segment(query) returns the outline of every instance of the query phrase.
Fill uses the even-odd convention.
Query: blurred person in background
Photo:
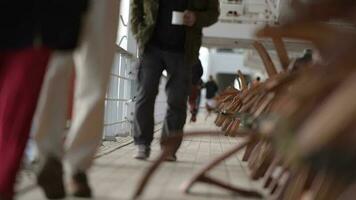
[[[290,66],[288,67],[291,67],[293,71],[295,71],[301,68],[307,67],[313,64],[313,50],[311,49],[305,49],[302,56],[299,57],[294,60],[294,62],[291,62]]]
[[[76,197],[88,198],[93,197],[87,174],[101,141],[103,133],[105,98],[116,47],[116,40],[118,25],[120,0],[90,0],[90,7],[84,21],[80,44],[74,51],[68,52],[56,51],[49,62],[49,67],[42,91],[34,123],[34,136],[39,152],[39,168],[37,176],[38,183],[42,188],[47,198],[54,199],[63,198],[67,195],[64,184],[63,159],[68,164],[70,181],[69,192]],[[72,122],[64,141],[66,125],[69,89],[74,66],[75,77],[74,100]]]
[[[256,77],[256,79],[252,82],[252,86],[257,86],[259,83],[260,85],[261,79],[260,77]]]
[[[199,50],[202,43],[202,29],[211,25],[217,22],[219,14],[219,0],[161,0],[153,1],[131,0],[131,25],[132,31],[140,47],[140,62],[138,68],[138,92],[135,110],[134,125],[134,141],[138,148],[135,158],[143,160],[147,159],[150,155],[150,147],[153,140],[154,118],[154,105],[157,94],[162,71],[166,69],[168,76],[168,80],[166,89],[168,108],[162,131],[161,144],[161,148],[166,148],[164,145],[165,138],[175,133],[182,131],[185,124],[187,112],[187,103],[191,82],[192,71],[190,67],[198,62]],[[176,152],[180,146],[180,142],[176,147],[172,147],[175,151],[167,157],[167,161],[176,161]]]
[[[52,50],[70,50],[76,47],[81,23],[81,19],[87,7],[87,0],[72,1],[66,0],[65,1],[29,0],[23,1],[13,0],[13,1],[0,1],[0,26],[2,27],[0,33],[0,154],[1,158],[0,171],[0,200],[12,200],[14,196],[14,186],[17,173],[20,167],[25,147],[28,140],[32,119],[36,106],[42,83],[50,56]]]
[[[217,84],[212,75],[211,76],[210,74],[209,79],[204,85],[205,90],[206,88],[206,108],[208,112],[208,115],[214,110],[216,106],[216,102],[215,97],[219,89]]]

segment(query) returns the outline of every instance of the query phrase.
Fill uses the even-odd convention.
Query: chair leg
[[[242,149],[248,144],[256,140],[254,132],[249,134],[254,136],[248,137],[245,141],[237,145],[232,149],[215,159],[207,165],[194,176],[188,183],[184,189],[184,191],[188,191],[198,180],[201,176],[203,174],[210,170],[223,161],[227,158],[233,155]],[[159,156],[147,170],[139,182],[138,186],[135,191],[132,199],[137,199],[141,196],[150,180],[161,164],[166,158],[174,150],[171,148],[165,148]],[[183,137],[191,137],[209,135],[222,135],[224,132],[192,132],[190,133],[185,133]],[[164,142],[167,147],[175,147],[182,135],[182,133],[174,136],[170,137]],[[241,189],[240,194],[251,194],[255,195],[256,193],[252,191],[249,191]],[[223,186],[224,184],[218,181],[212,181],[217,185]],[[236,191],[240,191],[237,188]]]
[[[242,160],[242,161],[247,162],[251,156],[252,153],[254,149],[258,143],[259,142],[252,142],[248,144]]]
[[[225,160],[238,152],[244,148],[246,148],[244,147],[255,140],[250,138],[244,142],[237,145],[222,155],[216,158],[196,173],[191,180],[184,184],[182,188],[185,193],[189,193],[190,190],[195,183],[200,182],[216,185],[223,188],[233,192],[235,192],[243,196],[250,197],[257,197],[262,198],[261,194],[255,191],[251,191],[239,188],[228,184],[218,180],[210,177],[205,174]]]
[[[214,185],[239,194],[242,196],[246,197],[263,198],[263,195],[260,193],[256,191],[250,190],[241,189],[239,188],[222,181],[219,180],[208,176],[206,175],[204,175],[199,178],[199,181],[205,183]]]
[[[154,174],[158,169],[160,165],[164,162],[166,158],[174,149],[172,148],[164,148],[158,157],[153,163],[146,171],[142,177],[139,181],[138,185],[133,195],[132,199],[137,199],[141,196],[144,191],[145,188],[151,179]],[[165,140],[165,145],[168,147],[175,147],[178,142],[182,136],[182,133],[170,137]],[[193,133],[188,133],[184,134],[184,137],[190,137],[206,135],[220,135],[223,133],[221,132],[191,132]]]
[[[279,169],[278,168],[278,164],[280,163],[280,159],[277,157],[275,157],[266,173],[266,177],[265,182],[263,187],[266,189],[270,186],[273,180],[273,173],[275,173],[275,170]]]

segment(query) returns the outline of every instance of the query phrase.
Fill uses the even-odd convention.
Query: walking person
[[[59,2],[53,1],[49,3],[45,0],[28,0],[24,1],[13,0],[0,2],[0,24],[2,28],[0,32],[0,154],[1,158],[0,171],[0,200],[12,200],[14,196],[14,187],[17,173],[20,167],[25,147],[27,143],[29,136],[32,118],[35,110],[43,79],[51,53],[53,49],[70,50],[74,48],[77,44],[82,16],[87,8],[87,1],[71,1]],[[66,12],[66,16],[61,14]]]
[[[138,148],[136,159],[147,159],[150,154],[150,146],[153,139],[154,119],[154,109],[155,99],[158,93],[158,87],[163,70],[167,70],[168,78],[166,86],[168,109],[166,114],[162,131],[161,144],[164,142],[164,138],[177,132],[182,131],[186,121],[187,99],[191,83],[191,66],[198,62],[199,51],[202,41],[202,28],[212,25],[217,21],[219,14],[219,0],[158,0],[152,1],[132,0],[131,9],[132,9],[131,22],[132,31],[138,42],[140,47],[140,60],[138,74],[138,91],[135,109],[134,128],[134,141]],[[172,155],[168,156],[168,160],[172,161],[176,160],[175,151]],[[173,148],[178,150],[179,146]]]
[[[49,69],[42,92],[38,108],[36,112],[36,119],[34,123],[34,137],[38,146],[40,166],[38,172],[38,183],[42,188],[47,198],[52,199],[64,198],[66,194],[63,178],[63,160],[67,161],[69,167],[70,179],[70,191],[73,196],[88,198],[92,196],[92,192],[87,175],[89,169],[92,164],[94,157],[102,139],[105,101],[105,96],[112,66],[116,45],[116,37],[118,26],[119,0],[90,0],[91,4],[88,11],[83,28],[80,45],[75,51],[65,52],[55,52],[49,64]],[[73,66],[76,75],[74,92],[74,111],[71,125],[63,145],[64,132],[66,128],[67,110],[69,87]]]
[[[209,116],[211,112],[215,109],[216,105],[216,102],[215,97],[218,91],[218,86],[214,79],[212,75],[211,76],[210,74],[209,79],[205,84],[204,86],[206,90],[206,108],[208,112],[208,115],[206,116]]]

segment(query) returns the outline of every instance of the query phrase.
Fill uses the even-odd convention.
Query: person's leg
[[[50,53],[47,49],[37,48],[39,49],[27,49],[5,53],[3,52],[0,53],[0,153],[1,157],[0,172],[0,196],[4,199],[12,199],[16,175],[19,169],[24,151],[29,135],[32,119],[36,106],[47,64]]]
[[[157,49],[149,47],[146,50],[139,64],[138,75],[138,90],[136,98],[134,121],[134,139],[135,145],[139,147],[138,153],[135,158],[140,159],[148,159],[150,152],[150,146],[153,139],[154,129],[154,106],[156,97],[158,93],[158,89],[163,70],[163,64],[162,59],[160,53]]]
[[[198,91],[198,93],[196,101],[196,115],[198,115],[200,109],[201,97],[201,90],[199,86]]]
[[[87,20],[85,21],[81,44],[75,53],[75,63],[76,75],[74,105],[74,110],[72,122],[66,142],[66,156],[72,175],[72,188],[75,196],[84,197],[92,196],[87,181],[86,173],[90,167],[101,141],[103,132],[104,114],[105,98],[116,47],[116,42],[119,14],[119,1],[115,0],[92,0]]]
[[[66,117],[69,87],[69,81],[71,76],[74,63],[73,62],[73,53],[71,52],[64,53],[60,52],[55,52],[51,58],[48,67],[48,71],[45,78],[40,97],[33,122],[33,130],[34,138],[36,142],[39,154],[39,158],[38,183],[42,188],[47,198],[64,198],[65,194],[63,179],[63,169],[61,160],[63,156],[63,143],[64,133],[66,126]]]
[[[164,143],[164,139],[169,136],[179,132],[182,132],[186,121],[187,111],[187,102],[189,91],[191,84],[191,72],[190,65],[186,64],[184,60],[184,55],[182,54],[165,53],[164,59],[167,67],[168,77],[168,81],[166,87],[167,98],[168,108],[163,127],[162,132],[162,144]],[[180,145],[181,141],[176,147],[173,147],[175,150],[174,154],[178,149]],[[175,156],[176,155],[172,155],[172,160],[175,160]],[[182,140],[182,138],[179,139]]]
[[[52,156],[61,159],[63,155],[63,136],[66,126],[66,118],[70,76],[71,78],[72,70],[74,65],[72,52],[65,53],[55,52],[51,57],[48,67],[48,71],[45,78],[35,115],[33,123],[33,133],[40,155],[40,159],[45,157]]]
[[[191,117],[190,121],[192,122],[196,122],[197,110],[197,101],[199,89],[197,85],[192,85],[191,88],[191,92],[188,98],[189,99],[189,103],[190,109]]]

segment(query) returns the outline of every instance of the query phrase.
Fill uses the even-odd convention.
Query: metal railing
[[[133,86],[135,81],[135,78],[132,69],[133,62],[135,62],[135,58],[128,52],[120,47],[117,47],[117,51],[114,62],[110,78],[109,86],[107,92],[105,104],[104,131],[104,140],[114,140],[118,136],[128,136],[131,132],[131,121],[129,117],[131,113],[131,109],[133,102],[134,94],[134,90]]]
[[[104,133],[103,140],[115,141],[117,136],[125,136],[132,135],[133,126],[132,125],[134,110],[136,87],[136,79],[137,69],[133,66],[137,60],[135,56],[118,46],[116,55],[110,78],[110,81],[105,101]],[[156,99],[154,118],[155,116],[155,132],[161,129],[163,122],[167,105],[166,104],[166,96],[165,91],[166,77],[162,75],[161,83],[159,87],[159,93]]]
[[[164,76],[162,76],[159,88],[159,93],[156,99],[155,106],[154,119],[155,117],[155,132],[160,131],[162,127],[166,112],[167,106],[167,99],[165,91],[165,87],[167,80],[168,79]]]

